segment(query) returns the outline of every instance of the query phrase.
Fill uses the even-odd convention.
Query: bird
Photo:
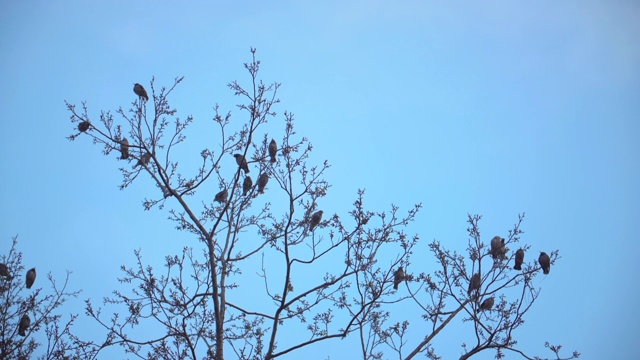
[[[474,274],[470,280],[470,281],[468,289],[468,295],[472,295],[470,294],[475,290],[479,290],[479,289],[481,285],[481,278],[479,273],[475,273],[477,274]]]
[[[33,268],[29,270],[28,271],[26,275],[26,286],[29,290],[31,288],[36,278],[36,270],[37,269]]]
[[[140,165],[147,165],[149,162],[151,158],[151,154],[147,152],[148,153],[143,154],[138,161],[134,166],[134,168],[135,168]]]
[[[129,155],[129,143],[127,139],[125,138],[124,138],[119,142],[120,144],[121,159],[128,159]]]
[[[490,254],[492,255],[493,259],[505,259],[506,257],[506,253],[508,249],[505,246],[505,239],[500,237],[501,236],[494,236],[491,241],[490,243],[491,247]]]
[[[513,268],[513,269],[517,270],[521,270],[521,266],[523,262],[525,253],[523,249],[520,249],[516,251],[515,256],[515,264]]]
[[[0,276],[4,277],[11,278],[7,265],[3,263],[0,263]]]
[[[223,189],[223,190],[217,193],[214,198],[214,201],[221,203],[225,203],[227,201],[228,193],[227,189]]]
[[[402,267],[399,267],[394,273],[394,289],[397,290],[398,290],[398,285],[404,280],[405,276],[405,274]]]
[[[482,311],[489,310],[493,307],[495,301],[494,297],[489,297],[484,300],[479,307],[476,312]]]
[[[239,166],[244,172],[245,174],[250,172],[247,162],[244,156],[240,154],[234,154],[233,156],[235,157],[236,161]]]
[[[81,132],[86,132],[90,127],[90,123],[87,121],[83,121],[78,124],[78,130]]]
[[[26,336],[25,332],[28,328],[30,325],[31,320],[27,314],[24,314],[21,319],[19,323],[18,334],[23,337]]]
[[[269,177],[267,173],[262,173],[258,178],[257,182],[258,190],[260,193],[264,193],[264,189],[266,186],[269,180]]]
[[[253,185],[253,182],[250,176],[246,176],[243,183],[243,196],[246,196],[247,194],[251,189]]]
[[[142,85],[138,83],[135,83],[133,89],[134,93],[140,97],[145,99],[145,101],[149,101],[147,100],[149,99],[146,91]]]
[[[274,139],[272,139],[269,145],[268,152],[269,150],[270,161],[271,163],[275,163],[276,162],[277,144]]]
[[[550,259],[549,255],[544,252],[541,252],[538,261],[542,269],[544,274],[549,274],[550,270]]]
[[[309,227],[310,231],[313,231],[315,227],[319,224],[322,218],[323,212],[322,210],[319,210],[312,215],[309,222]]]

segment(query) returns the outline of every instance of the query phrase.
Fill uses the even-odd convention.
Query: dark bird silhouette
[[[120,144],[121,159],[128,159],[129,155],[129,143],[127,139],[125,138],[124,138],[119,142]]]
[[[27,314],[24,314],[21,319],[19,323],[18,334],[23,337],[26,336],[25,330],[26,331],[30,325],[31,320]]]
[[[541,252],[538,261],[542,269],[544,274],[549,274],[550,270],[550,259],[549,255],[544,252]]]
[[[313,231],[315,228],[320,222],[322,218],[323,212],[322,210],[319,210],[312,215],[309,222],[309,227],[310,231]]]
[[[515,256],[515,264],[513,268],[513,269],[517,270],[521,270],[521,266],[524,260],[524,257],[525,253],[523,249],[520,249],[516,251]]]
[[[500,237],[501,236],[496,236],[492,238],[490,245],[491,246],[490,253],[492,255],[493,259],[502,259],[502,260],[506,259],[506,253],[508,250],[505,246],[505,239]]]
[[[36,270],[37,269],[33,268],[29,270],[28,271],[26,275],[26,286],[29,290],[31,288],[36,278]]]
[[[394,273],[394,289],[397,290],[399,285],[405,278],[405,274],[402,267],[399,267]]]
[[[259,177],[257,181],[258,190],[260,193],[264,193],[264,190],[269,180],[269,177],[267,173],[262,173]]]
[[[484,300],[479,307],[476,312],[482,311],[489,310],[493,307],[495,301],[494,297],[489,297]]]
[[[276,162],[277,144],[274,139],[272,139],[269,145],[268,152],[269,150],[270,161],[271,163],[275,163]]]
[[[246,176],[243,183],[243,196],[246,196],[247,194],[251,189],[253,185],[253,184],[252,180],[250,176]]]
[[[148,162],[149,164],[151,158],[151,154],[147,152],[148,153],[143,154],[134,166],[134,168],[135,168],[140,165],[148,165]]]
[[[475,273],[470,280],[468,290],[469,297],[474,290],[479,290],[481,286],[481,278],[479,273]]]
[[[4,277],[11,278],[7,265],[3,263],[0,263],[0,276]]]
[[[145,99],[145,101],[149,101],[147,100],[149,99],[146,91],[142,85],[138,83],[135,83],[133,89],[134,93],[140,97]]]
[[[245,174],[250,172],[247,162],[244,156],[240,154],[234,154],[233,156],[235,157],[236,161],[239,166],[244,172]]]
[[[81,132],[86,132],[90,127],[90,123],[87,121],[83,121],[78,124],[78,130]]]
[[[215,201],[220,203],[224,203],[227,201],[228,193],[227,189],[224,189],[216,194],[214,200]]]

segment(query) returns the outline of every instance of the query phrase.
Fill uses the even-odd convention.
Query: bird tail
[[[273,155],[270,160],[271,163],[275,163],[276,161],[276,159]]]
[[[545,268],[544,270],[543,268],[543,272],[545,275],[549,274],[550,270],[549,268]]]
[[[513,268],[513,269],[517,270],[521,270],[521,265],[520,263],[516,263]]]
[[[396,283],[394,283],[394,289],[397,290],[398,290],[398,284]]]

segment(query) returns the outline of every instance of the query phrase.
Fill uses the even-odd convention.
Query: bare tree
[[[264,84],[258,77],[260,65],[252,48],[252,61],[244,65],[250,76],[248,87],[232,81],[228,86],[242,101],[237,107],[245,122],[216,105],[211,123],[219,140],[218,148],[201,150],[196,171],[183,171],[178,162],[172,151],[186,140],[185,130],[195,120],[190,115],[182,120],[167,99],[184,78],[177,78],[171,87],[156,89],[154,78],[150,84],[149,101],[137,97],[128,111],[104,112],[95,123],[89,117],[86,102],[79,111],[74,104],[66,103],[79,132],[68,137],[72,140],[84,135],[103,147],[103,154],[123,161],[121,190],[137,180],[148,181],[156,187],[143,202],[144,209],[166,209],[177,229],[193,234],[193,242],[178,255],[167,256],[161,273],[144,263],[141,250],[135,251],[136,265],[123,268],[122,282],[136,284],[130,291],[118,290],[101,305],[121,309],[109,318],[88,299],[86,312],[108,331],[104,341],[92,342],[96,351],[116,345],[141,358],[166,359],[224,359],[226,354],[238,359],[274,359],[315,343],[350,337],[356,339],[363,359],[380,359],[387,350],[405,356],[394,340],[404,344],[409,322],[388,326],[389,314],[385,306],[413,302],[433,324],[433,332],[407,358],[423,352],[431,354],[430,340],[456,315],[463,312],[473,321],[479,343],[467,351],[468,357],[486,348],[512,349],[514,342],[495,338],[505,333],[497,310],[517,323],[536,298],[529,298],[523,307],[508,308],[506,298],[499,298],[493,312],[475,313],[477,299],[468,299],[463,288],[468,277],[463,257],[432,244],[432,250],[443,266],[433,282],[430,275],[411,276],[411,256],[419,238],[403,232],[421,207],[418,203],[403,216],[395,205],[387,211],[375,212],[364,208],[364,190],[358,191],[349,214],[337,214],[322,203],[330,186],[323,178],[329,162],[310,166],[312,146],[306,137],[299,137],[294,130],[294,114],[285,111],[281,118],[275,111],[280,83]],[[480,270],[479,263],[485,256],[478,232],[475,251],[470,246],[473,268],[483,275],[482,297],[525,283],[523,292],[538,295],[529,284],[538,269],[529,266],[522,274],[507,274],[502,265]],[[268,121],[282,124],[281,136],[264,132]],[[459,306],[452,313],[444,310],[444,299],[452,297]],[[406,296],[393,288],[403,281],[410,290]],[[127,138],[127,156],[123,156],[122,141]],[[218,184],[205,192],[205,183]],[[431,297],[432,305],[426,305],[423,296]],[[255,186],[247,177],[251,174],[257,181]],[[138,327],[154,331],[135,332]],[[399,280],[399,267],[406,269]],[[515,234],[506,244],[516,241]]]
[[[76,298],[80,291],[68,292],[67,287],[70,273],[68,272],[61,288],[56,282],[50,273],[46,275],[46,280],[32,276],[27,277],[27,272],[22,263],[22,253],[17,250],[17,236],[15,236],[8,254],[0,257],[0,359],[63,359],[75,356],[81,356],[86,353],[85,344],[72,334],[70,330],[78,315],[71,315],[65,322],[59,313],[61,306],[71,298]],[[44,330],[47,341],[46,345],[39,343],[33,336],[40,330]],[[50,290],[39,285],[44,283],[50,285]],[[31,288],[27,289],[27,283],[34,284]]]

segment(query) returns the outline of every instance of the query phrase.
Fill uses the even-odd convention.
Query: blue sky
[[[298,134],[309,137],[315,148],[311,161],[333,164],[325,177],[333,186],[321,207],[345,217],[358,188],[367,188],[366,204],[373,210],[387,210],[392,202],[406,210],[419,201],[425,206],[407,232],[420,234],[423,243],[436,239],[452,249],[465,249],[467,212],[483,214],[482,230],[487,239],[510,229],[520,212],[526,212],[523,241],[532,245],[532,251],[559,249],[562,258],[541,283],[543,292],[518,335],[522,348],[545,357],[543,342],[562,343],[567,351],[579,350],[585,359],[640,358],[635,342],[640,329],[638,270],[631,255],[640,252],[635,226],[640,218],[639,162],[640,105],[640,4],[633,1],[510,2],[350,1],[198,3],[168,5],[144,1],[83,2],[78,1],[0,2],[0,178],[0,252],[6,253],[12,236],[18,234],[26,265],[61,278],[67,269],[74,271],[70,285],[97,301],[117,287],[120,264],[133,264],[133,249],[140,248],[151,263],[196,242],[185,233],[177,233],[162,211],[143,212],[141,201],[153,189],[147,179],[118,192],[120,162],[105,156],[85,138],[71,143],[64,138],[73,132],[63,100],[77,104],[86,99],[93,119],[102,111],[128,107],[133,98],[132,82],[168,84],[177,76],[186,76],[172,100],[182,116],[193,115],[198,126],[211,120],[215,102],[230,111],[237,102],[225,85],[232,80],[248,80],[241,64],[250,59],[249,47],[257,47],[264,80],[282,82],[278,112],[295,112]],[[458,356],[460,340],[451,329],[434,345],[446,359]],[[311,356],[347,358],[342,342],[314,348]],[[215,136],[192,130],[188,149],[197,154]],[[421,271],[434,271],[435,261],[424,255]],[[273,121],[267,129],[281,138],[283,127]],[[83,312],[80,300],[71,311]],[[477,358],[493,358],[488,352]]]

